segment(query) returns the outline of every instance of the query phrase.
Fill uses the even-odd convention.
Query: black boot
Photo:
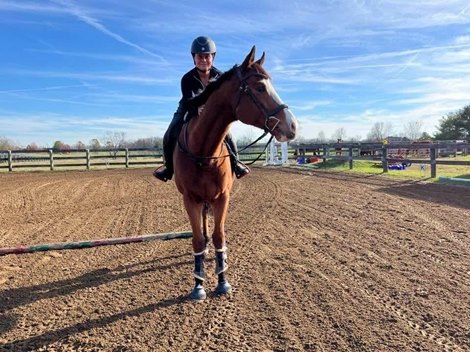
[[[164,140],[163,146],[164,164],[158,168],[153,172],[153,176],[162,181],[166,182],[172,178],[173,174],[173,155],[174,144],[171,138],[170,133],[168,138]]]
[[[174,172],[173,163],[173,151],[175,147],[179,132],[184,122],[184,117],[186,110],[182,99],[179,104],[177,111],[175,112],[172,120],[164,136],[163,141],[163,151],[165,164],[154,171],[153,174],[156,178],[164,182],[166,182],[172,178]]]
[[[167,164],[165,165],[163,165],[157,169],[153,172],[154,177],[164,182],[166,182],[171,179],[173,175],[173,171],[171,167],[170,169]]]
[[[166,182],[172,178],[173,174],[173,155],[174,143],[172,137],[171,139],[173,133],[168,133],[167,139],[164,139],[163,147],[163,151],[164,159],[165,164],[156,169],[153,174],[156,178],[164,182]]]
[[[215,290],[215,294],[226,294],[231,293],[232,289],[231,285],[228,282],[225,276],[225,272],[228,267],[227,260],[226,247],[220,249],[216,249],[216,267],[215,271],[218,276],[218,284]]]
[[[250,173],[251,170],[244,164],[240,161],[236,159],[235,158],[233,165],[234,163],[233,168],[234,172],[237,178],[238,179]]]
[[[203,252],[194,254],[195,265],[193,274],[195,278],[195,286],[191,292],[190,298],[196,300],[204,300],[206,297],[206,293],[203,285],[204,279],[205,281],[204,262],[205,252]]]
[[[158,168],[153,172],[154,177],[164,182],[166,182],[172,178],[173,174],[173,168],[170,162],[166,162],[165,164]]]
[[[227,134],[225,139],[225,143],[229,152],[231,161],[232,169],[238,179],[250,173],[250,169],[238,159],[238,152],[237,147],[233,140],[231,136],[231,134]]]

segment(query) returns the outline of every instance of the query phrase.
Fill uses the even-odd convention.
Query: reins
[[[243,93],[249,96],[251,100],[263,114],[265,118],[265,124],[264,133],[253,142],[252,142],[240,150],[240,152],[244,151],[255,144],[263,138],[270,132],[272,133],[276,128],[280,122],[280,120],[274,116],[284,109],[289,107],[285,104],[278,104],[278,106],[269,112],[260,101],[256,97],[247,83],[247,78],[254,76],[260,76],[264,78],[268,78],[266,75],[259,72],[251,73],[243,77],[239,66],[235,65],[233,68],[236,72],[238,78],[240,82],[239,93],[236,105],[234,109],[234,113],[236,118],[236,112]],[[177,143],[180,151],[196,162],[200,164],[205,160],[214,160],[232,156],[229,154],[218,156],[202,156],[196,155],[187,150],[188,149],[181,145],[180,139],[178,136]],[[260,159],[260,158],[264,153],[267,147],[275,135],[271,135],[271,137],[255,160],[252,161],[246,164],[251,165]],[[190,122],[189,121],[183,125],[184,130],[184,143],[187,148],[188,142],[188,126]],[[274,125],[271,129],[268,124],[272,120],[274,121]]]
[[[200,163],[205,160],[212,160],[230,157],[230,154],[223,155],[219,156],[201,156],[194,154],[189,151],[181,144],[180,139],[178,136],[177,140],[177,144],[179,148],[179,150],[183,153],[188,157],[197,163]],[[184,132],[184,143],[187,148],[188,142],[187,144],[188,136],[188,126],[191,120],[183,124]]]
[[[197,163],[201,163],[201,161],[206,160],[212,160],[229,157],[232,155],[228,154],[219,156],[199,156],[192,153],[182,146],[178,137],[177,142],[180,151],[182,152],[191,159]],[[251,165],[258,161],[265,151],[267,147],[274,137],[272,134],[270,138],[264,147],[255,160],[245,163],[247,165]],[[254,145],[268,134],[267,130],[259,137],[257,139],[241,149],[239,152],[242,152]],[[189,121],[183,125],[185,136],[184,141],[187,146],[188,125]]]

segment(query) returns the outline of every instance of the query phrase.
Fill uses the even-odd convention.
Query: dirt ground
[[[0,351],[391,351],[470,351],[470,187],[443,185],[343,173],[304,171],[293,168],[255,168],[251,175],[236,181],[226,226],[229,251],[228,277],[234,289],[230,296],[216,297],[212,292],[216,284],[213,247],[206,263],[208,299],[200,304],[186,299],[192,287],[193,258],[190,239],[152,242],[74,250],[41,252],[0,257]],[[173,181],[165,184],[152,178],[150,169],[0,174],[0,247],[127,236],[190,230],[181,198]]]

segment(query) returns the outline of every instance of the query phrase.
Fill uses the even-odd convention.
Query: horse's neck
[[[230,125],[235,119],[231,110],[230,107],[223,104],[219,104],[211,97],[206,104],[201,114],[197,117],[192,119],[189,128],[188,135],[188,149],[194,154],[205,156],[218,156],[221,152],[221,145],[229,129]]]

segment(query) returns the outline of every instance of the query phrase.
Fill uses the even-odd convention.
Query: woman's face
[[[212,67],[213,62],[213,58],[212,54],[207,54],[203,53],[205,54],[195,54],[195,64],[197,68],[201,71],[205,72],[209,71]]]

